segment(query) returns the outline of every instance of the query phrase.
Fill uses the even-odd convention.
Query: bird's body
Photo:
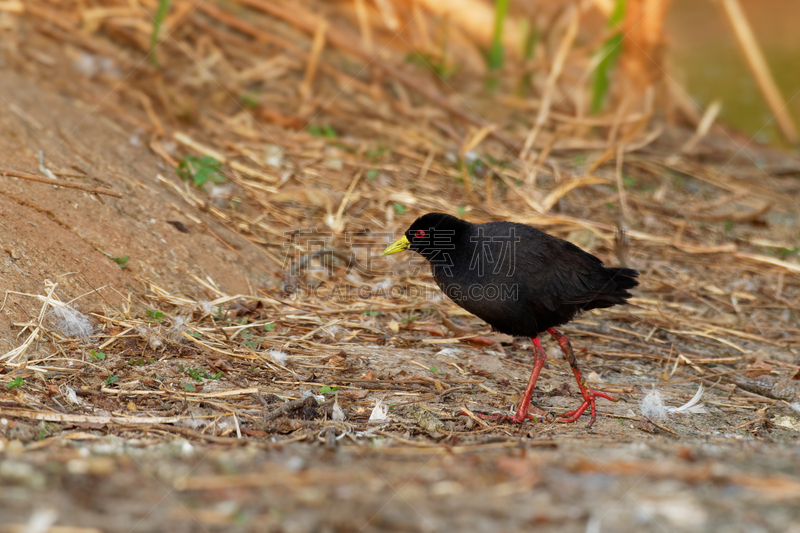
[[[638,272],[632,269],[605,267],[600,259],[570,243],[523,224],[508,222],[494,222],[475,224],[442,213],[429,213],[417,219],[406,232],[404,237],[383,253],[388,254],[405,249],[416,251],[430,263],[434,279],[443,292],[461,307],[481,318],[495,330],[509,335],[529,337],[534,340],[536,352],[534,372],[536,376],[544,363],[544,352],[538,341],[538,334],[547,331],[557,338],[573,364],[574,360],[565,337],[552,328],[568,322],[582,311],[624,304],[631,294],[627,291],[637,285]],[[532,375],[529,387],[531,394],[536,378]],[[581,375],[576,365],[572,365],[577,377]]]
[[[460,306],[484,320],[497,331],[514,336],[535,337],[549,328],[565,324],[582,311],[622,304],[630,295],[627,290],[637,285],[637,272],[630,269],[606,268],[600,260],[569,242],[549,235],[527,225],[509,222],[492,222],[476,225],[445,215],[437,227],[427,228],[435,241],[437,233],[453,231],[453,248],[432,254],[422,247],[423,256],[433,257],[432,272],[437,285]],[[416,249],[412,240],[411,249]]]

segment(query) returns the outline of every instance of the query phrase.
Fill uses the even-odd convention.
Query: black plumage
[[[443,292],[460,306],[487,322],[495,330],[509,335],[530,337],[534,342],[534,371],[520,409],[512,419],[519,422],[532,416],[527,414],[527,405],[545,356],[538,339],[539,334],[546,331],[556,338],[569,359],[584,398],[584,404],[571,413],[567,421],[575,421],[589,405],[592,409],[592,425],[595,417],[594,396],[610,397],[587,387],[578,369],[568,340],[553,328],[567,323],[582,311],[624,304],[631,295],[629,290],[638,285],[638,272],[634,269],[605,267],[600,259],[570,243],[523,224],[508,222],[473,224],[450,215],[439,213],[429,213],[418,218],[405,233],[403,238],[388,248],[385,255],[410,248],[430,262],[434,279]]]

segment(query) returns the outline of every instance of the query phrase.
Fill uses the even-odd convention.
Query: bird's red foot
[[[540,372],[544,365],[546,358],[546,354],[537,337],[532,339],[534,351],[534,364],[528,385],[521,399],[517,410],[514,415],[502,414],[497,415],[499,422],[521,423],[528,419],[536,421],[542,421],[539,417],[529,412],[530,404],[534,388]],[[547,420],[547,413],[537,409],[544,420]]]
[[[557,419],[557,422],[568,423],[573,423],[577,421],[586,410],[590,406],[591,418],[587,427],[591,428],[595,425],[596,419],[596,398],[599,397],[615,402],[620,400],[605,393],[594,390],[585,385],[580,387],[584,400],[582,404],[575,410],[565,413],[562,418]]]
[[[557,420],[558,422],[571,423],[577,421],[587,408],[591,407],[591,417],[590,422],[587,427],[592,428],[596,421],[596,398],[598,397],[607,399],[614,402],[619,401],[605,393],[596,391],[588,387],[586,381],[578,367],[574,353],[568,338],[554,328],[549,328],[548,331],[556,340],[567,358],[584,400],[582,404],[576,409],[565,414],[564,417]]]

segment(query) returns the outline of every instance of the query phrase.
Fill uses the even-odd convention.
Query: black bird
[[[624,304],[631,295],[628,290],[638,285],[638,271],[626,268],[607,268],[601,260],[570,243],[523,224],[502,221],[482,224],[473,224],[450,215],[439,213],[428,213],[418,218],[400,239],[384,249],[383,256],[410,249],[420,254],[430,263],[434,280],[447,296],[460,306],[487,322],[494,330],[514,336],[523,336],[533,339],[534,365],[529,382],[516,413],[506,419],[517,423],[536,418],[527,411],[537,379],[546,359],[546,354],[538,338],[539,334],[546,331],[554,337],[567,357],[583,397],[583,403],[558,421],[574,422],[591,406],[590,428],[596,421],[596,397],[617,401],[609,395],[589,388],[578,367],[569,339],[554,328],[569,322],[582,311]]]

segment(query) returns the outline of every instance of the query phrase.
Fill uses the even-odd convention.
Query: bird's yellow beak
[[[403,251],[408,250],[410,246],[410,243],[405,234],[402,238],[396,241],[386,248],[381,254],[385,256],[394,254]]]

